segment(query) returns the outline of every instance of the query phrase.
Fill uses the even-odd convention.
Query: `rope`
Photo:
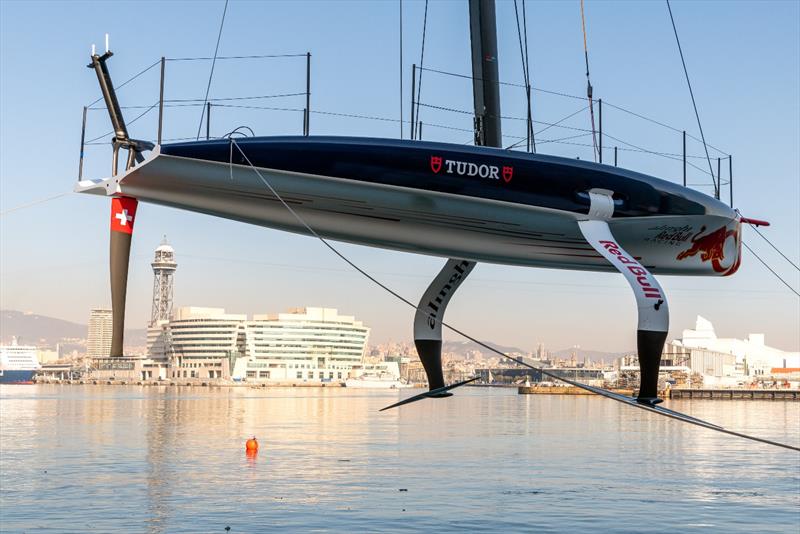
[[[220,24],[211,68],[206,90],[205,97],[202,108],[200,120],[196,137],[196,141],[199,138],[205,113],[206,104],[208,97],[213,77],[215,66],[217,60],[218,50],[221,38],[229,0],[225,0],[223,12]]]
[[[595,130],[595,123],[593,107],[593,89],[590,80],[588,52],[584,11],[584,0],[580,0],[581,17],[585,58],[587,85],[587,96],[589,103],[589,107],[591,123],[591,127],[593,136],[593,155],[596,163],[599,152],[597,144],[597,140]]]
[[[779,254],[791,265],[797,270],[800,271],[800,267],[791,260],[780,250],[765,236],[760,232],[756,226],[748,222],[749,226],[760,236]]]
[[[425,0],[425,6],[423,22],[422,45],[421,43],[420,72],[419,79],[417,85],[417,104],[414,124],[412,124],[412,139],[415,139],[417,134],[416,126],[419,116],[419,104],[421,93],[422,82],[423,74],[424,56],[426,36],[428,5],[428,0]]]
[[[47,202],[56,199],[69,195],[73,193],[73,191],[68,191],[62,193],[20,205],[10,208],[4,211],[0,212],[0,216],[4,216],[10,213],[23,209]]]
[[[720,192],[718,183],[715,177],[710,157],[708,153],[708,148],[706,144],[697,106],[684,58],[676,27],[669,0],[665,0],[667,5],[671,22],[683,67],[695,114],[703,145],[705,150],[711,176],[715,191],[715,198],[719,199]]]
[[[800,294],[789,284],[761,258],[742,240],[742,243],[766,268],[792,292],[800,298]]]
[[[453,332],[502,357],[549,377],[619,402],[623,402],[627,405],[655,413],[681,421],[724,433],[763,443],[793,450],[800,450],[800,448],[728,430],[670,410],[655,408],[640,404],[632,404],[628,398],[566,378],[527,363],[522,360],[509,355],[481,341],[444,321],[440,321],[442,326]],[[348,258],[313,229],[282,197],[264,177],[258,169],[254,166],[235,139],[231,138],[230,142],[235,146],[246,162],[253,170],[261,181],[287,210],[307,231],[347,264],[376,285],[402,302],[413,308],[415,312],[427,316],[427,312],[421,309],[413,303],[375,278]],[[232,172],[233,166],[231,149],[231,157],[229,163]]]

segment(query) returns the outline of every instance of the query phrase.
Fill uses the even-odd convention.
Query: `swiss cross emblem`
[[[508,183],[512,180],[513,176],[513,167],[511,166],[503,166],[502,170],[502,174],[503,180],[507,183]]]
[[[442,158],[437,156],[431,156],[430,163],[431,170],[435,173],[439,173],[441,169],[442,165]]]
[[[132,234],[136,211],[138,203],[137,199],[126,197],[112,197],[111,218],[111,230],[114,231]]]

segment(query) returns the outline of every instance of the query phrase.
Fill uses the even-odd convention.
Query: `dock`
[[[595,395],[591,392],[574,386],[518,386],[518,394],[522,394],[565,395]],[[612,392],[628,396],[633,396],[634,391],[629,389],[611,389]]]
[[[668,395],[670,399],[702,399],[725,400],[778,400],[795,401],[800,400],[800,390],[794,389],[688,389],[676,388],[669,390]]]
[[[763,400],[796,401],[800,400],[800,390],[794,389],[716,389],[704,388],[700,389],[672,388],[659,392],[659,397],[673,399],[735,400]],[[518,394],[565,395],[594,395],[589,391],[572,386],[559,387],[555,386],[518,386]],[[612,392],[627,396],[634,396],[636,390],[626,389],[611,389]]]

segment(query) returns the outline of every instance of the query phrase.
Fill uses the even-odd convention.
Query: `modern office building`
[[[155,359],[163,359],[169,361],[171,370],[170,375],[174,378],[240,378],[244,373],[246,315],[228,314],[221,308],[181,307],[174,312],[171,320],[161,326],[162,333],[160,337],[163,353],[150,355]]]
[[[168,378],[218,378],[238,380],[280,382],[325,382],[346,380],[352,368],[361,365],[370,329],[351,316],[339,315],[336,309],[320,308],[298,308],[285,313],[254,316],[252,320],[248,320],[246,315],[229,314],[220,308],[183,307],[177,309],[170,320],[151,330],[150,358],[170,363]]]
[[[352,316],[339,315],[336,309],[324,308],[298,308],[285,313],[265,315],[256,315],[247,324],[247,375],[248,380],[293,381],[319,381],[323,382],[345,380],[353,366],[361,366],[370,330]]]
[[[87,348],[87,356],[94,358],[107,358],[110,354],[113,321],[111,309],[99,308],[91,309],[88,327]]]

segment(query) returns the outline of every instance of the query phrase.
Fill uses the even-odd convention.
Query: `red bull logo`
[[[725,276],[731,275],[738,270],[741,260],[741,242],[738,221],[736,228],[729,230],[726,225],[703,236],[706,229],[705,225],[691,239],[692,246],[677,255],[676,260],[682,260],[700,254],[701,262],[710,262],[714,271]],[[732,236],[737,247],[735,260],[728,266],[722,265],[725,258],[724,250],[726,241]]]

